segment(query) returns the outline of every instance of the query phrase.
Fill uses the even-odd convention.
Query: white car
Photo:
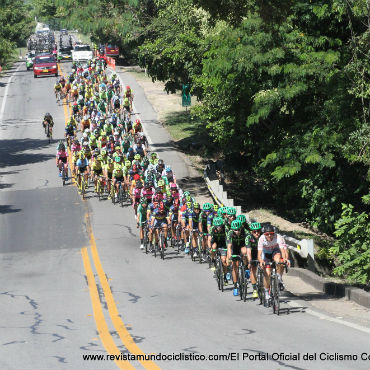
[[[93,58],[93,51],[91,50],[89,45],[76,44],[72,52],[72,60],[75,61],[85,61],[89,60]]]

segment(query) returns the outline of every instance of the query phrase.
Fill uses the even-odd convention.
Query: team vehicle
[[[35,56],[35,52],[33,51],[29,51],[26,56],[26,66],[27,70],[29,70],[33,68],[33,60]]]
[[[51,75],[58,76],[57,60],[56,59],[54,55],[50,54],[43,54],[35,56],[34,61],[33,69],[34,73],[34,78],[37,78],[38,76],[47,75]]]
[[[76,44],[72,52],[72,59],[74,62],[77,61],[87,61],[92,59],[93,57],[93,52],[90,47],[89,45],[77,44]]]

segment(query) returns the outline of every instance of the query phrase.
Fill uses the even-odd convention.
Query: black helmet
[[[164,167],[164,161],[161,159],[158,160],[158,165],[162,166],[163,165]]]
[[[262,233],[271,232],[275,232],[275,228],[270,224],[269,225],[265,225],[262,230],[264,232]]]

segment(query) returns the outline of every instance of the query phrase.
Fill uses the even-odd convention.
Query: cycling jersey
[[[246,244],[246,233],[244,229],[243,228],[238,236],[234,231],[235,230],[230,230],[227,234],[227,244],[231,244],[232,248],[232,254],[235,255],[239,255],[240,253],[241,248],[245,246]]]
[[[147,209],[148,211],[147,207],[144,207],[140,204],[137,209],[137,213],[139,216],[139,222],[142,223],[146,221],[147,219]]]
[[[265,236],[266,235],[261,235],[258,241],[258,250],[262,250],[265,254],[269,254],[273,253],[274,250],[279,249],[277,250],[283,249],[287,249],[287,246],[283,237],[279,234],[275,233],[273,238],[272,241],[268,241]]]
[[[251,249],[252,257],[253,260],[256,260],[258,257],[258,240],[254,238],[254,236],[248,233],[245,240],[246,247]]]
[[[209,234],[211,237],[211,244],[217,243],[217,248],[226,248],[226,231],[224,226],[223,225],[220,231],[216,230],[216,226],[212,226]]]
[[[206,233],[208,232],[208,226],[212,226],[212,221],[213,219],[212,214],[208,214],[204,211],[201,211],[200,216],[200,220],[202,224],[203,232]]]

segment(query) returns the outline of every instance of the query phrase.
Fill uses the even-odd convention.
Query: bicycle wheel
[[[115,187],[112,182],[111,187],[111,199],[113,204],[115,204]]]
[[[222,262],[220,257],[218,260],[218,266],[217,271],[218,271],[217,275],[219,287],[219,290],[224,291],[224,284],[223,271],[223,267]]]
[[[97,184],[97,192],[99,201],[101,200],[102,196],[101,187],[101,183],[100,179],[98,179]]]
[[[85,181],[86,183],[84,176],[82,176],[81,183],[81,191],[82,199],[85,199],[86,186]]]
[[[246,269],[244,265],[243,266],[243,274],[244,278],[243,287],[243,293],[242,297],[241,297],[244,302],[246,302],[247,297],[248,285],[248,279],[245,277],[245,273]]]
[[[197,241],[198,243],[198,253],[199,263],[202,264],[203,260],[203,252],[202,239],[198,233]]]
[[[153,247],[154,251],[154,255],[156,259],[158,244],[156,243],[154,243],[154,249]]]
[[[123,207],[124,201],[124,194],[123,194],[124,192],[122,186],[122,184],[119,189],[119,202],[121,206],[122,207]]]
[[[279,287],[278,280],[276,276],[274,276],[273,283],[273,287],[272,291],[274,292],[273,295],[273,303],[272,301],[273,307],[273,312],[278,315],[279,315],[280,311],[280,306],[279,291]]]
[[[242,264],[242,262],[240,262],[238,278],[239,287],[239,291],[240,299],[243,300],[244,289],[245,275],[244,268]]]
[[[165,251],[164,246],[165,248],[165,237],[163,233],[164,232],[161,232],[160,237],[160,255],[162,260],[164,260]]]
[[[258,289],[258,293],[261,306],[262,305],[264,304],[264,298],[265,298],[263,280],[263,271],[259,265],[258,267],[257,281]]]
[[[145,225],[143,230],[144,234],[144,241],[145,253],[148,254],[148,233],[146,225]]]

